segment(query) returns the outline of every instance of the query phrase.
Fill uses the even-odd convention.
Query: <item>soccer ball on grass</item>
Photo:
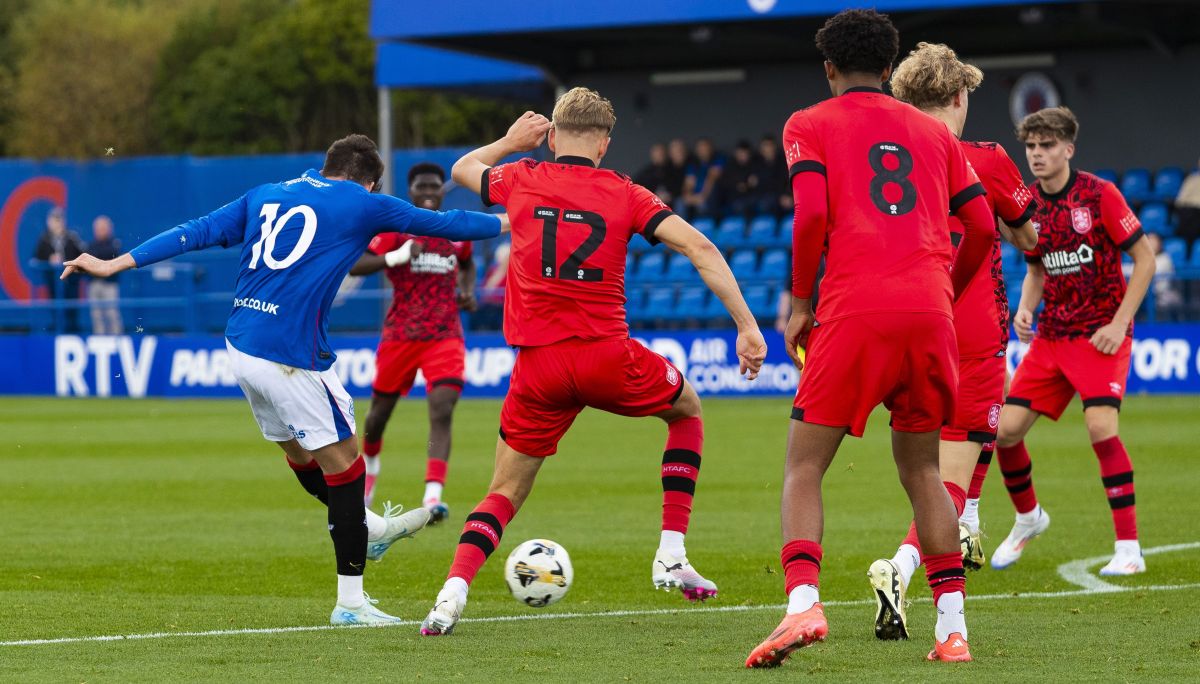
[[[533,539],[520,544],[508,556],[504,568],[506,582],[513,596],[517,601],[532,607],[541,608],[552,604],[563,598],[569,589],[573,578],[573,568],[567,551],[555,542],[543,539]]]

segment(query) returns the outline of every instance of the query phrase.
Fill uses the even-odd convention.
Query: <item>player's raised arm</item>
[[[505,136],[494,142],[466,154],[453,165],[451,174],[454,181],[482,196],[487,182],[484,178],[484,174],[506,156],[535,149],[541,145],[552,124],[545,116],[528,110],[513,123]]]
[[[87,254],[64,263],[63,280],[76,271],[99,277],[106,277],[122,271],[147,265],[168,259],[187,252],[218,245],[225,247],[241,243],[244,238],[246,219],[246,195],[204,216],[192,220],[163,232],[145,241],[126,254],[111,260],[101,260]]]
[[[689,259],[705,283],[721,301],[733,319],[738,331],[736,347],[741,372],[747,374],[748,379],[755,379],[765,359],[767,348],[755,318],[745,302],[736,280],[720,251],[709,239],[676,214],[670,214],[658,224],[653,233],[654,238]]]
[[[370,198],[375,205],[368,223],[376,233],[397,232],[443,238],[454,241],[480,240],[495,237],[506,230],[507,216],[460,210],[432,211],[416,207],[403,199],[381,194],[371,194]]]

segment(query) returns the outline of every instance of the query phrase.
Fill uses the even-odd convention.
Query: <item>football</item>
[[[519,602],[535,608],[546,607],[562,599],[570,588],[573,577],[573,568],[567,551],[557,543],[543,539],[534,539],[523,542],[510,553],[504,565],[505,580],[514,598]]]

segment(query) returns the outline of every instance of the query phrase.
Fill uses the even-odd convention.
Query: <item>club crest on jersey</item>
[[[1000,404],[993,404],[990,408],[988,414],[988,424],[991,429],[997,429],[998,425],[1001,408]]]
[[[666,379],[669,384],[673,386],[677,385],[680,380],[679,372],[672,366],[668,364],[666,371]]]
[[[1080,234],[1086,234],[1091,231],[1093,226],[1091,212],[1087,207],[1074,207],[1071,213],[1073,230]]]

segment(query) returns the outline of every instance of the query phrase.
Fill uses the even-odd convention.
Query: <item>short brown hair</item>
[[[334,142],[327,151],[322,172],[323,176],[341,176],[361,184],[374,183],[377,187],[384,171],[384,163],[373,140],[363,134],[351,134]]]
[[[1046,108],[1028,115],[1021,121],[1016,130],[1016,135],[1019,140],[1025,141],[1032,136],[1049,136],[1070,143],[1074,143],[1079,132],[1079,123],[1073,112],[1064,106]]]
[[[954,50],[943,44],[920,42],[896,68],[891,79],[891,88],[895,97],[922,110],[950,106],[955,95],[964,88],[968,91],[974,91],[983,80],[983,74],[979,68],[959,60]]]
[[[600,133],[606,136],[611,132],[616,122],[616,116],[611,102],[595,91],[584,87],[574,87],[557,99],[551,116],[556,130],[571,133]]]

